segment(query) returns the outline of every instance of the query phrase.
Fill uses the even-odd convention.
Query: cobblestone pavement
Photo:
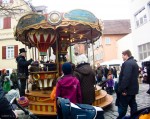
[[[137,98],[138,108],[138,109],[142,109],[142,108],[150,106],[150,95],[149,95],[145,92],[149,89],[149,85],[145,84],[140,84],[140,86],[139,95],[138,93],[136,100]],[[118,117],[117,107],[115,106],[115,102],[116,96],[114,92],[113,97],[114,99],[112,104],[106,108],[104,110],[104,115],[105,119],[116,119],[117,115]],[[39,117],[39,119],[56,119],[56,116],[52,117]],[[127,115],[130,115],[130,110],[128,107],[128,110]],[[26,118],[24,117],[22,118],[18,118],[21,119],[30,119],[26,117]]]
[[[138,110],[143,108],[146,107],[150,106],[150,95],[149,95],[146,93],[149,88],[149,85],[145,84],[140,84],[139,91],[139,93],[136,98],[138,106]],[[115,105],[116,96],[117,95],[113,94],[113,99],[114,97],[113,103],[111,105],[104,109],[104,113],[105,119],[116,119],[118,115],[117,108]],[[127,115],[131,115],[130,114],[129,111],[130,113],[130,108],[128,108],[128,109]]]

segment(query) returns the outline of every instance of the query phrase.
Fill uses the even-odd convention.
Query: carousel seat
[[[54,71],[58,68],[55,67],[57,67],[56,63],[47,63],[43,64],[48,68],[48,71]]]

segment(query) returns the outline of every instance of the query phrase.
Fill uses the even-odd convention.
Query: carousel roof
[[[15,34],[16,40],[22,41],[21,42],[28,46],[34,46],[28,39],[29,34],[34,34],[36,31],[39,35],[42,30],[45,32],[52,32],[57,34],[57,38],[59,38],[62,40],[66,39],[69,43],[69,45],[76,44],[74,43],[81,42],[88,42],[88,43],[96,41],[102,34],[102,24],[98,18],[96,18],[94,14],[88,11],[79,9],[78,9],[65,13],[60,13],[56,11],[50,12],[50,13],[45,15],[33,13],[34,14],[28,14],[20,18],[20,19],[16,27],[16,28]]]

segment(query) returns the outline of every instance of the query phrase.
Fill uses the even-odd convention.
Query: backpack
[[[65,99],[65,98],[58,97],[57,100],[57,107],[58,119],[104,119],[103,112],[103,110],[99,107],[95,107],[91,105],[85,104],[75,104],[70,102],[69,99]]]

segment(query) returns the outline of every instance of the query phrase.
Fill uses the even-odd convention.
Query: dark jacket
[[[119,87],[118,89],[119,93],[125,92],[126,93],[128,94],[126,95],[134,95],[138,93],[139,89],[138,79],[139,71],[138,73],[139,69],[139,68],[136,62],[133,57],[131,57],[123,63],[122,66],[119,78],[119,82],[118,87]]]
[[[79,79],[81,88],[82,102],[84,104],[92,104],[95,100],[95,88],[94,86],[96,82],[95,78],[95,74],[91,67],[90,68],[90,64],[86,63],[82,63],[84,64],[80,64],[76,67],[78,68],[75,68],[74,72],[74,76],[78,77],[76,78]]]
[[[31,59],[27,61],[24,56],[18,56],[16,59],[17,63],[18,73],[25,73],[28,78],[28,67],[31,63],[33,60]]]
[[[5,97],[6,91],[5,93],[3,89],[2,88],[2,87],[0,83],[0,114],[5,111],[7,111],[12,110],[12,109],[8,101]]]

